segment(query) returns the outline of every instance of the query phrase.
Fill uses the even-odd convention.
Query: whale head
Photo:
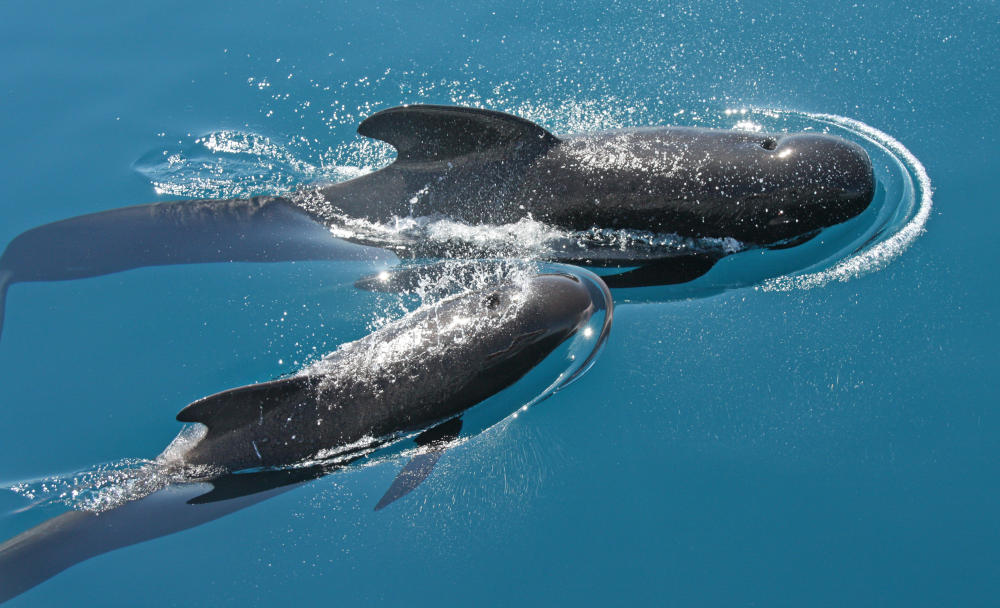
[[[681,135],[684,160],[656,182],[667,191],[667,196],[677,196],[679,187],[694,221],[680,222],[699,236],[735,238],[746,243],[767,246],[791,242],[813,235],[820,230],[846,221],[860,214],[872,201],[876,187],[870,158],[861,146],[835,136],[815,133],[772,134],[709,130],[691,130]]]
[[[469,315],[476,319],[476,328],[464,338],[470,341],[466,353],[466,361],[479,377],[476,382],[487,386],[508,384],[525,373],[562,343],[585,327],[598,308],[591,288],[578,277],[568,274],[541,274],[515,284],[504,284],[465,295],[455,302],[450,314],[463,317]]]
[[[868,155],[861,146],[838,137],[822,134],[797,133],[784,135],[765,135],[761,143],[762,157],[751,164],[759,175],[759,191],[744,200],[756,202],[752,207],[753,236],[760,244],[771,244],[791,240],[846,221],[858,215],[868,207],[874,197],[875,183],[871,162]]]

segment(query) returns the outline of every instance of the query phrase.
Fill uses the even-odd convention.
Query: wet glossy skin
[[[350,216],[385,222],[396,216],[443,214],[470,223],[511,223],[527,216],[566,229],[625,228],[700,237],[732,238],[754,245],[768,246],[854,218],[870,204],[875,190],[871,162],[862,147],[836,137],[819,134],[772,135],[720,130],[671,127],[608,132],[560,138],[541,153],[517,153],[506,147],[453,157],[446,161],[398,162],[375,173],[321,190],[324,199]]]
[[[103,513],[69,511],[36,526],[0,544],[0,603],[15,597],[77,563],[112,550],[187,529],[251,505],[343,467],[359,456],[355,453],[335,462],[300,467],[228,474],[224,471],[297,463],[321,450],[340,447],[366,436],[391,440],[393,432],[420,429],[454,416],[516,381],[589,320],[594,304],[590,290],[576,277],[552,274],[529,278],[527,290],[504,284],[455,298],[394,323],[327,358],[323,372],[236,389],[199,400],[177,415],[180,420],[206,422],[209,432],[181,456],[183,464],[210,464],[209,479],[174,483],[149,495],[141,495]],[[424,446],[436,430],[456,426],[454,418],[416,437],[416,444]],[[460,338],[466,326],[474,339],[456,342],[453,348],[439,348],[439,342]],[[382,498],[376,509],[400,497],[399,493]],[[436,459],[432,451],[416,458],[431,458],[425,476]],[[171,459],[155,466],[174,467],[178,462]],[[422,477],[403,490],[404,494],[421,482]]]
[[[10,272],[12,282],[68,280],[102,275],[147,266],[234,261],[260,262],[348,257],[323,228],[286,201],[275,197],[257,197],[250,199],[177,201],[127,207],[79,216],[43,225],[21,233],[6,248],[0,258],[0,272]]]
[[[836,137],[816,134],[771,135],[685,128],[670,128],[617,132],[569,138],[535,164],[525,183],[527,193],[521,199],[539,218],[557,225],[580,230],[594,226],[669,232],[695,237],[731,237],[744,242],[767,245],[845,221],[863,211],[872,200],[875,185],[868,156],[859,146]],[[561,171],[566,174],[561,180],[550,178]]]
[[[501,113],[459,108],[420,106],[446,115],[434,136],[444,140],[428,157],[402,156],[390,166],[360,178],[295,195],[246,199],[179,201],[120,208],[50,223],[22,233],[0,255],[0,291],[15,282],[63,280],[90,277],[146,266],[227,261],[271,261],[350,258],[323,229],[332,208],[354,217],[386,222],[396,216],[443,214],[470,224],[515,222],[529,216],[566,229],[625,228],[700,237],[731,237],[748,244],[768,247],[850,219],[865,209],[875,193],[871,163],[863,148],[839,138],[818,134],[769,135],[732,131],[674,127],[625,130],[558,138],[527,121]],[[461,123],[448,122],[464,113],[526,128],[525,141],[490,141],[488,128],[465,134]],[[391,132],[396,145],[405,134]],[[394,108],[373,117],[404,109]]]
[[[594,309],[589,289],[577,278],[564,275],[538,275],[520,286],[503,285],[450,299],[406,317],[358,341],[343,346],[304,375],[227,391],[197,401],[178,414],[179,421],[204,423],[209,433],[182,457],[187,464],[208,464],[228,470],[293,464],[320,452],[347,446],[365,438],[378,439],[398,432],[419,430],[456,415],[517,381],[587,322]]]

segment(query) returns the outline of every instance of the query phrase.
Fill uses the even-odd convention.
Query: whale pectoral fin
[[[541,154],[560,140],[540,126],[516,116],[494,111],[473,108],[429,105],[410,105],[383,110],[367,118],[358,127],[359,134],[381,140],[393,146],[398,152],[397,162],[441,161],[493,149],[505,149],[531,155]]]
[[[263,423],[265,415],[274,408],[285,406],[295,400],[308,401],[311,397],[312,385],[308,377],[297,376],[289,378],[232,389],[202,398],[192,403],[179,412],[176,417],[179,422],[201,423],[207,426],[210,435],[217,434],[242,426],[250,426],[256,422]]]
[[[436,426],[418,435],[415,440],[418,446],[430,448],[426,451],[419,454],[410,460],[398,474],[389,488],[374,507],[376,511],[380,510],[414,490],[429,476],[437,462],[444,453],[448,443],[457,438],[462,428],[461,418],[454,418]]]
[[[687,255],[663,259],[648,263],[635,269],[618,274],[601,277],[610,288],[625,288],[677,284],[693,280],[707,273],[719,259],[717,256],[701,253],[694,253]]]

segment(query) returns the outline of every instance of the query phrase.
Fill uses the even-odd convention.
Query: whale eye
[[[500,303],[500,295],[498,292],[494,292],[485,297],[483,304],[487,309],[492,310],[496,308]]]
[[[761,143],[761,147],[767,150],[772,150],[776,149],[777,145],[777,140],[773,138],[767,138]]]

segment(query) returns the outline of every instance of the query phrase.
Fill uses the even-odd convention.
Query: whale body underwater
[[[683,127],[642,128],[557,137],[535,123],[505,113],[465,107],[416,105],[386,109],[368,117],[357,132],[393,145],[398,157],[387,167],[349,181],[306,188],[291,194],[240,199],[173,201],[115,209],[62,220],[31,229],[15,237],[0,257],[0,325],[8,287],[15,282],[79,279],[148,266],[217,262],[359,259],[378,257],[367,246],[378,247],[388,258],[493,257],[490,253],[415,238],[404,242],[362,230],[333,238],[328,228],[346,219],[378,224],[408,217],[444,217],[471,225],[503,225],[529,219],[567,231],[632,230],[702,239],[735,239],[742,248],[783,248],[808,240],[821,230],[857,216],[873,201],[875,185],[870,159],[862,147],[834,136],[812,133],[771,134]],[[569,252],[551,251],[546,260],[622,270],[603,277],[612,288],[680,283],[702,276],[729,250],[634,250],[617,247],[586,247]]]
[[[0,603],[20,594],[77,563],[109,551],[199,525],[345,467],[356,460],[412,437],[418,450],[375,506],[377,511],[410,492],[428,477],[448,444],[459,436],[468,410],[515,384],[572,337],[583,341],[589,354],[575,372],[560,376],[552,391],[568,383],[592,363],[609,332],[613,312],[611,295],[599,279],[567,274],[543,274],[460,293],[423,307],[358,340],[344,345],[291,377],[229,390],[194,401],[176,416],[179,421],[195,424],[182,432],[149,469],[162,473],[180,472],[168,486],[128,499],[106,511],[70,510],[0,544]],[[499,415],[504,417],[520,406],[519,402]]]

